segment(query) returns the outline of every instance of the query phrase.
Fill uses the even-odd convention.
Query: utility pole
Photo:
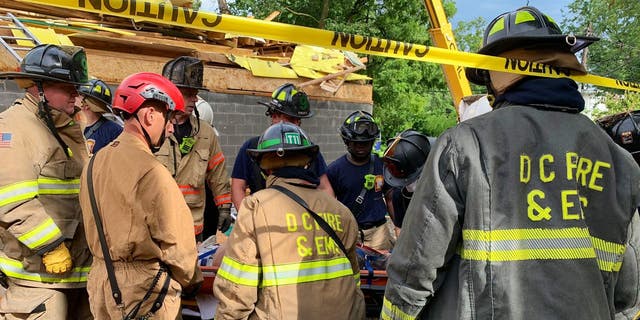
[[[227,4],[226,0],[217,0],[218,2],[218,7],[220,11],[221,14],[229,14],[231,13]]]

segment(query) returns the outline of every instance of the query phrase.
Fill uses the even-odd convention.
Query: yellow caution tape
[[[161,2],[147,2],[136,0],[17,0],[24,2],[129,18],[139,21],[148,21],[156,23],[203,30],[238,34],[300,44],[304,44],[387,57],[405,59],[475,68],[526,75],[556,78],[570,78],[579,82],[606,87],[640,92],[640,83],[629,82],[593,75],[579,75],[569,69],[516,59],[508,59],[397,41],[331,31],[248,18],[197,11],[182,7],[173,7]]]

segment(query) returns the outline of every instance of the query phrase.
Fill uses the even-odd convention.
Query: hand
[[[53,274],[59,274],[64,273],[68,271],[72,268],[72,261],[69,250],[67,248],[64,242],[60,243],[55,249],[45,253],[42,258],[42,261],[45,266],[47,272]]]
[[[233,220],[231,216],[230,207],[218,207],[218,214],[219,212],[218,221],[218,229],[222,232],[226,232],[229,228],[230,227]]]

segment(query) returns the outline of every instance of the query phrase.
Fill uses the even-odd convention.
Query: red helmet
[[[130,75],[122,81],[115,92],[113,104],[113,109],[123,111],[130,114],[135,113],[146,100],[157,100],[166,104],[169,111],[184,111],[184,102],[182,94],[174,84],[166,78],[159,74],[146,72],[141,72]]]

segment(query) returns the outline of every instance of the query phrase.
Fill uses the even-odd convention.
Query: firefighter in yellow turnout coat
[[[20,71],[0,74],[0,78],[13,78],[22,87],[28,89],[25,97],[16,101],[9,109],[0,114],[0,157],[3,163],[0,167],[0,239],[3,245],[0,255],[0,268],[8,278],[8,289],[0,299],[0,318],[6,319],[41,317],[51,319],[91,318],[85,289],[91,258],[86,242],[78,198],[80,173],[88,156],[80,127],[71,118],[75,111],[74,103],[77,92],[75,86],[87,81],[86,60],[84,51],[77,47],[62,47],[51,45],[41,45],[31,50],[22,61]]]
[[[185,108],[184,112],[176,114],[174,125],[174,133],[170,135],[157,154],[157,159],[165,165],[174,177],[191,211],[194,222],[194,231],[199,240],[203,240],[201,236],[204,226],[205,200],[205,182],[209,187],[213,194],[215,204],[218,208],[218,228],[223,232],[228,229],[232,221],[230,214],[231,198],[229,177],[225,165],[225,159],[216,134],[211,126],[198,118],[197,113],[193,114],[199,90],[207,90],[203,86],[203,62],[193,57],[183,56],[167,62],[163,69],[163,75],[174,83],[179,89],[183,96],[185,103]]]
[[[215,319],[363,319],[365,314],[364,298],[359,288],[359,269],[356,257],[357,223],[349,210],[335,199],[317,188],[319,178],[305,168],[318,151],[318,147],[310,142],[304,132],[293,124],[281,122],[271,126],[261,137],[257,149],[247,150],[270,175],[267,179],[267,188],[245,198],[242,203],[235,226],[227,242],[228,246],[214,283],[213,293],[220,301]],[[333,229],[346,248],[347,256],[302,205],[272,186],[281,186],[295,193]]]
[[[125,78],[116,91],[113,109],[125,120],[124,131],[116,140],[94,155],[92,171],[92,186],[110,257],[113,262],[114,275],[121,293],[123,309],[119,309],[112,294],[113,287],[109,283],[107,264],[101,245],[89,193],[88,169],[83,173],[80,199],[86,224],[87,239],[94,259],[87,287],[91,303],[91,311],[97,319],[121,319],[124,313],[131,315],[131,319],[152,314],[154,319],[175,319],[180,309],[180,293],[201,280],[201,274],[196,266],[197,252],[194,238],[191,232],[192,222],[189,210],[171,176],[152,154],[164,140],[165,128],[170,134],[172,125],[168,122],[173,111],[183,109],[182,98],[177,88],[160,74],[138,73]],[[159,300],[162,306],[154,311],[151,307]],[[163,288],[167,288],[166,295],[162,298]],[[146,292],[151,292],[148,298],[144,299]],[[140,310],[133,314],[137,304]]]

